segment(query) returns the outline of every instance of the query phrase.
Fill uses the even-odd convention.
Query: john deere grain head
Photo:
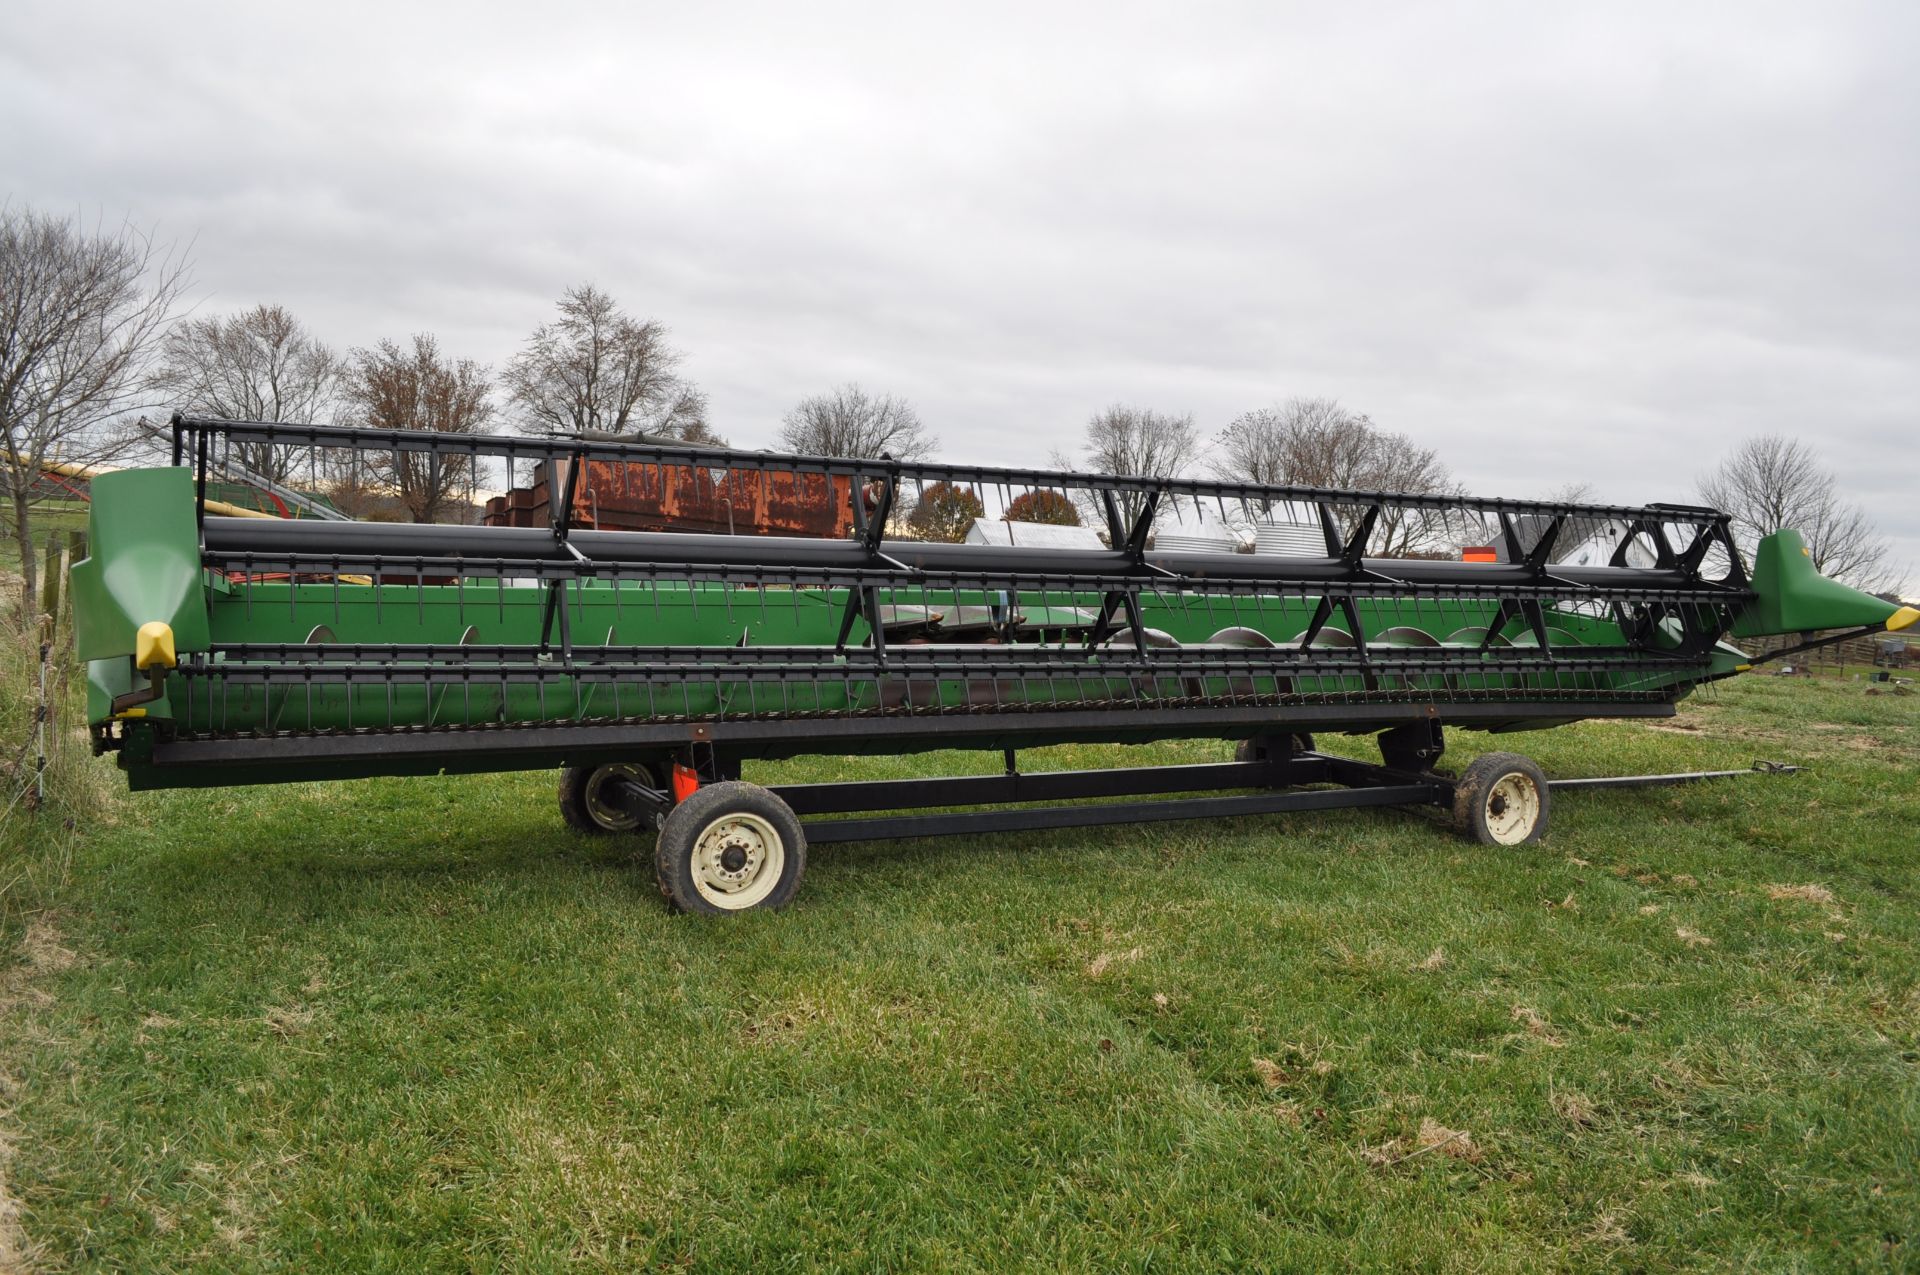
[[[1687,505],[1616,506],[1311,489],[987,467],[730,452],[681,445],[433,434],[179,418],[172,466],[112,475],[96,484],[92,558],[75,573],[76,624],[99,745],[116,750],[135,787],[563,766],[604,775],[614,822],[631,817],[643,791],[668,804],[676,765],[702,783],[738,774],[741,761],[814,752],[861,753],[1195,737],[1289,741],[1313,731],[1383,732],[1390,770],[1431,776],[1442,724],[1504,732],[1597,717],[1660,717],[1693,688],[1748,664],[1723,638],[1815,629],[1898,627],[1913,615],[1817,576],[1787,532],[1764,543],[1750,575],[1719,511]],[[538,470],[549,494],[536,525],[468,525],[243,518],[208,515],[194,497],[213,461],[234,446],[297,451],[287,473],[462,472],[514,483]],[[772,498],[824,506],[816,536],[713,531],[619,530],[597,525],[595,482],[680,471],[728,518]],[[1018,501],[1077,511],[1098,536],[1073,545],[980,534],[956,543],[906,538],[907,509],[933,492],[968,492],[987,526]]]

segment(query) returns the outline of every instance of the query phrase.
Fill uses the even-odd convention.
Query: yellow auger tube
[[[43,460],[38,467],[45,471],[63,476],[92,480],[103,475],[120,472],[115,466],[92,466],[60,461]],[[248,518],[275,518],[279,515],[235,505],[215,499],[209,498],[201,502],[207,512],[225,516]],[[17,453],[11,453],[16,461],[21,459]]]

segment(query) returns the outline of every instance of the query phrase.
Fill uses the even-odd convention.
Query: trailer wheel
[[[1521,845],[1538,839],[1547,832],[1550,800],[1547,779],[1538,765],[1523,755],[1501,752],[1483,755],[1468,765],[1455,786],[1454,819],[1457,828],[1476,843],[1492,845]]]
[[[773,909],[786,905],[795,895],[805,868],[805,835],[791,808],[776,795],[752,783],[728,781],[703,786],[673,809],[664,820],[654,854],[659,887],[677,909],[692,913],[723,914],[760,908]]]
[[[633,778],[651,788],[664,789],[665,785],[651,767],[643,764],[611,764],[598,766],[573,766],[562,770],[558,792],[561,813],[568,826],[584,833],[607,835],[648,831],[660,823],[657,815],[631,813],[605,800],[604,789],[607,780],[617,775]]]
[[[1306,732],[1293,732],[1282,736],[1265,736],[1241,740],[1236,747],[1235,760],[1239,762],[1264,761],[1275,755],[1277,749],[1282,757],[1315,750],[1314,736]]]

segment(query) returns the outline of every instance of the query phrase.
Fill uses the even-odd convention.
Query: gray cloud
[[[724,433],[761,444],[795,398],[847,378],[913,398],[955,458],[1039,461],[1103,404],[1124,400],[1195,413],[1206,427],[1291,393],[1332,394],[1441,450],[1475,489],[1523,495],[1582,478],[1618,500],[1686,499],[1695,476],[1747,433],[1804,434],[1920,569],[1915,427],[1920,391],[1919,11],[1910,5],[1475,6],[1153,7],[597,7],[27,5],[0,13],[0,191],[20,202],[130,215],[194,242],[208,310],[280,301],[340,345],[432,329],[454,350],[500,364],[567,284],[590,279],[672,327]]]

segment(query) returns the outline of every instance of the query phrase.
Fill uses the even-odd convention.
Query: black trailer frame
[[[1439,723],[1413,722],[1379,736],[1386,765],[1315,751],[1310,736],[1259,737],[1245,742],[1235,762],[1021,772],[1014,749],[1003,750],[1005,769],[1001,774],[768,785],[766,789],[799,816],[809,845],[1362,808],[1439,808],[1453,812],[1461,781],[1430,768],[1445,749]],[[1799,767],[1759,761],[1748,769],[1665,773],[1548,780],[1553,791],[1663,786],[1755,775],[1798,773]],[[635,815],[659,817],[675,806],[675,793],[627,777],[614,778],[609,796]],[[709,781],[738,777],[738,764],[689,749],[684,764],[697,778]],[[1063,800],[1084,804],[1035,805]]]

